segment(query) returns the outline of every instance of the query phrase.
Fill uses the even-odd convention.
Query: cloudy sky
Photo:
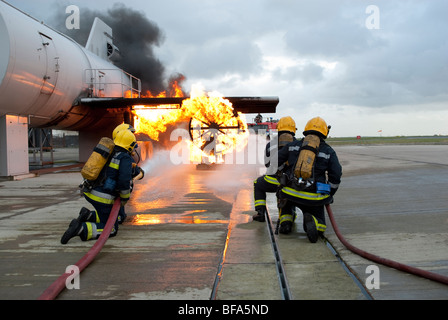
[[[187,79],[183,84],[188,92],[193,84],[201,83],[208,91],[217,91],[226,96],[279,96],[280,104],[274,117],[290,115],[295,119],[300,133],[309,118],[319,115],[332,125],[331,136],[376,136],[448,134],[448,1],[444,0],[247,0],[122,0],[125,6],[141,12],[160,29],[160,37],[151,50],[163,66],[166,79],[174,73],[182,73]],[[89,10],[106,11],[114,6],[114,1],[71,0],[67,1],[39,0],[7,0],[10,4],[51,25],[55,16],[66,19],[65,8],[69,5],[80,6],[80,32],[90,30],[90,26],[82,20]],[[255,116],[247,115],[249,122]]]

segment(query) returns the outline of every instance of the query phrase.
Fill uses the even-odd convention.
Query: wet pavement
[[[266,224],[251,221],[253,202],[252,182],[258,175],[259,167],[244,165],[227,166],[215,171],[199,171],[192,165],[171,166],[167,154],[157,154],[152,160],[141,165],[149,171],[144,180],[137,182],[127,209],[128,219],[120,228],[117,236],[109,239],[100,253],[80,277],[80,290],[63,290],[57,299],[162,299],[281,300],[279,281]],[[448,191],[444,187],[448,181],[448,146],[335,146],[344,169],[343,182],[332,207],[340,230],[352,244],[372,253],[448,276]],[[91,247],[93,242],[83,242],[74,237],[65,247],[59,241],[70,220],[77,216],[80,208],[89,204],[77,193],[81,178],[77,169],[18,181],[0,181],[0,299],[35,299],[71,265],[77,262]],[[354,275],[348,273],[322,239],[311,245],[303,232],[300,213],[294,229],[290,235],[278,235],[278,242],[293,299],[427,299],[448,299],[448,286],[379,265],[379,289],[370,289],[367,296],[359,284],[365,285],[368,280],[367,266],[376,264],[355,255],[343,247],[334,233],[328,220],[327,238]],[[278,218],[274,195],[268,195],[268,206],[273,222]]]
[[[335,202],[332,206],[340,231],[349,242],[359,248],[376,255],[405,264],[446,276],[448,276],[448,190],[446,186],[448,182],[448,145],[386,145],[384,146],[350,146],[336,148],[344,168],[343,184],[337,194]],[[448,286],[373,263],[354,254],[345,249],[333,233],[327,231],[327,236],[344,260],[361,279],[365,283],[370,274],[366,270],[369,265],[377,265],[379,269],[379,288],[369,290],[374,299],[448,299]]]

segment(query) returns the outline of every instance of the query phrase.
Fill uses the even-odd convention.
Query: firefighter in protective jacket
[[[145,174],[144,170],[140,167],[139,167],[135,161],[133,161],[132,166],[133,170],[132,171],[131,190],[133,187],[133,181],[136,180],[142,180]],[[128,130],[134,133],[136,132],[135,128],[128,124],[124,123],[119,125],[113,130],[112,137],[114,141],[116,137],[119,132],[123,130]],[[127,215],[125,212],[125,207],[121,205],[120,210],[118,216],[118,223],[121,224],[126,220]],[[134,155],[134,153],[131,154]]]
[[[73,219],[61,239],[61,243],[65,244],[73,237],[78,236],[84,241],[92,239],[96,239],[100,236],[107,221],[116,198],[120,197],[122,206],[126,204],[130,197],[131,191],[131,184],[133,168],[133,159],[131,155],[134,150],[137,146],[136,137],[130,130],[122,130],[116,134],[114,141],[115,145],[114,152],[109,162],[104,167],[102,172],[99,177],[100,181],[97,186],[91,189],[83,189],[85,199],[94,206],[95,211],[91,211],[86,208],[82,208],[77,219]],[[118,231],[118,218],[110,235],[115,236]]]
[[[296,125],[294,120],[289,116],[280,119],[277,125],[278,135],[278,143],[275,145],[268,143],[265,151],[267,174],[259,177],[254,181],[254,201],[256,214],[252,217],[254,221],[264,222],[267,210],[266,207],[266,193],[275,193],[279,187],[279,183],[277,179],[278,172],[283,168],[272,165],[272,167],[270,162],[271,156],[277,155],[279,150],[289,143],[295,141]]]
[[[294,206],[297,206],[303,213],[304,220],[303,226],[310,242],[315,243],[318,239],[319,234],[326,230],[324,205],[331,203],[341,181],[342,169],[335,151],[325,141],[328,135],[330,128],[321,117],[316,117],[307,122],[303,133],[305,137],[308,135],[317,135],[320,139],[320,143],[316,152],[312,175],[310,181],[299,181],[294,174],[295,167],[305,138],[301,140],[297,140],[289,144],[279,152],[279,165],[286,162],[289,164],[281,180],[282,188],[278,191],[279,205],[280,233],[289,234],[291,231],[292,224],[295,218]]]

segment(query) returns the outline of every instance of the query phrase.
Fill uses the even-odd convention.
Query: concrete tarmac
[[[351,244],[363,250],[388,259],[443,275],[448,277],[448,188],[448,145],[384,145],[382,146],[347,146],[335,148],[338,154],[344,169],[343,181],[332,208],[340,231]],[[448,286],[373,263],[347,251],[330,230],[326,235],[345,262],[356,274],[363,283],[371,282],[371,272],[366,271],[368,266],[375,265],[379,268],[379,281],[378,288],[369,290],[374,299],[448,299]]]
[[[109,239],[100,253],[80,277],[80,289],[64,290],[57,299],[164,299],[281,300],[279,281],[266,224],[252,221],[253,199],[252,183],[260,171],[254,166],[227,166],[217,171],[199,171],[192,165],[171,166],[166,154],[156,154],[152,160],[142,165],[149,171],[145,179],[136,183],[130,203],[126,207],[128,218],[120,228],[117,236]],[[448,181],[448,145],[414,145],[410,146],[335,146],[344,170],[343,181],[332,206],[339,228],[349,242],[371,253],[448,276],[448,210],[446,206],[448,192],[444,186]],[[76,217],[82,206],[91,207],[79,194],[77,185],[82,181],[78,168],[67,172],[59,172],[17,181],[0,181],[0,299],[35,299],[65,271],[66,267],[76,263],[93,245],[93,241],[83,242],[74,237],[67,245],[60,245],[60,238],[71,220]],[[371,284],[367,267],[375,264],[350,252],[339,242],[328,221],[327,238],[353,274],[349,273],[321,238],[316,244],[310,244],[302,228],[302,216],[299,212],[294,231],[289,235],[279,235],[277,239],[293,299],[448,299],[448,286],[379,265],[379,288],[365,290],[364,286]],[[268,195],[268,207],[274,224],[278,216],[274,195]]]

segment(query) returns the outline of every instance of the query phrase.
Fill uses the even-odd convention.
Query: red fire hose
[[[114,225],[116,221],[120,208],[121,202],[120,198],[116,198],[109,217],[103,231],[100,236],[90,250],[75,264],[79,269],[80,273],[90,264],[101,250],[108,239]],[[64,273],[49,287],[42,293],[38,300],[52,300],[56,298],[61,291],[65,288],[66,284],[66,279],[72,274]]]
[[[338,238],[345,247],[354,253],[364,258],[395,269],[419,276],[424,278],[442,283],[448,285],[448,277],[406,265],[387,259],[377,256],[357,248],[352,245],[342,236],[334,219],[333,213],[331,208],[329,204],[325,206],[334,230]]]

